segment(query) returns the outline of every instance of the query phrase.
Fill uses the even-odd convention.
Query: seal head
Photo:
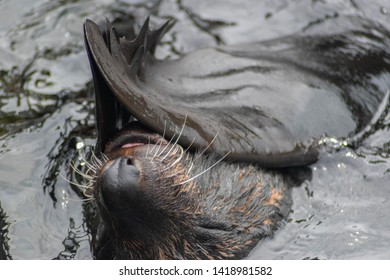
[[[215,156],[188,152],[175,142],[166,140],[160,136],[146,130],[140,131],[138,124],[132,123],[126,129],[122,130],[108,144],[102,164],[96,168],[97,178],[93,192],[102,220],[100,234],[96,241],[95,254],[97,258],[136,259],[235,259],[245,257],[261,238],[272,235],[273,231],[281,225],[288,214],[290,206],[290,195],[285,181],[277,172],[266,171],[255,165],[226,162]]]

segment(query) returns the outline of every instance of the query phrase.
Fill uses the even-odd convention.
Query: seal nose
[[[138,169],[134,166],[133,161],[130,157],[121,157],[114,160],[112,164],[104,170],[101,176],[101,192],[104,203],[107,208],[111,210],[119,210],[126,207],[131,202],[136,200],[140,193],[139,186],[139,178],[140,173]]]

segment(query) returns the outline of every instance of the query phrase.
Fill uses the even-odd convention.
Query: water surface
[[[86,0],[60,1],[38,0],[33,1],[5,0],[0,3],[0,258],[19,259],[91,259],[90,242],[93,229],[86,218],[94,215],[93,209],[82,199],[82,195],[63,178],[72,173],[69,163],[82,161],[79,151],[88,151],[94,144],[94,108],[89,67],[83,43],[82,24],[87,17],[98,22],[106,16],[112,20],[117,18],[133,20],[137,29],[149,13],[152,24],[159,25],[171,17],[178,21],[164,38],[158,53],[159,58],[173,58],[202,47],[270,39],[313,28],[344,15],[357,15],[370,18],[386,26],[390,23],[390,4],[387,0],[365,1],[361,0],[287,1],[188,1],[182,0],[140,1]],[[293,189],[293,209],[286,226],[277,231],[274,238],[263,240],[250,254],[250,259],[390,259],[390,227],[390,106],[386,103],[379,120],[366,134],[361,146],[353,148],[344,145],[342,139],[329,139],[318,162],[308,167],[308,175],[301,185]]]

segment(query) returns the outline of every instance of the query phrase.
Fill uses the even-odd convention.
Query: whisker
[[[187,172],[186,171],[186,175],[188,175],[192,169],[194,165],[194,161],[192,161],[190,166]]]
[[[164,122],[164,129],[163,133],[162,138],[165,138],[166,129],[167,125],[167,121],[165,119]]]
[[[71,168],[78,174],[84,178],[88,180],[91,180],[95,178],[95,177],[82,172],[82,171],[77,168],[73,163],[70,163]]]
[[[175,143],[173,144],[176,145],[177,145],[178,142],[183,133],[187,119],[187,115],[186,113],[184,120],[181,130],[177,138]]]
[[[109,159],[104,153],[100,153],[101,156],[104,162],[104,163],[108,161]]]
[[[84,154],[80,152],[79,155],[86,166],[95,173],[96,173],[97,169],[98,169],[108,160],[107,156],[105,156],[102,152],[101,154],[103,161],[99,159],[93,151],[91,153],[91,163],[87,160],[86,159],[85,154]]]
[[[96,154],[92,152],[92,155],[91,160],[94,164],[95,162],[95,165],[100,166],[104,163],[95,155]]]
[[[157,156],[158,157],[160,157],[171,143],[174,138],[176,134],[175,133],[168,143],[164,148]],[[152,161],[155,157],[154,157],[150,160]]]
[[[218,136],[218,132],[217,132],[213,139],[210,142],[203,151],[199,154],[197,156],[194,160],[196,160],[200,158],[210,147],[216,139]]]
[[[151,154],[154,150],[156,147],[156,145],[153,145],[152,149],[150,149],[149,153]],[[152,144],[150,142],[150,137],[148,143],[148,144]]]
[[[177,159],[171,164],[167,167],[160,171],[163,172],[169,169],[170,168],[171,168],[175,165],[180,162],[183,157],[183,150],[181,147],[181,151],[182,151],[179,156],[178,159]]]
[[[94,199],[94,198],[93,194],[89,193],[86,192],[90,190],[88,189],[84,189],[83,191],[83,195],[88,198]]]
[[[194,137],[190,144],[186,149],[184,152],[188,152],[189,150],[193,144],[195,140],[195,137]]]
[[[230,152],[226,153],[225,155],[212,165],[203,171],[192,177],[180,183],[176,184],[177,185],[182,185],[187,183],[202,175],[213,168],[214,167],[227,157],[230,153]]]
[[[184,130],[187,119],[187,115],[186,113],[184,120],[181,130],[175,142],[170,150],[160,161],[161,162],[170,154],[172,150],[177,144],[180,138],[181,137]],[[161,155],[160,153],[159,157]],[[173,137],[172,138],[173,140]]]
[[[182,172],[182,170],[180,170],[168,176],[164,176],[164,179],[171,178],[176,176]]]
[[[170,149],[162,159],[160,159],[160,162],[162,162],[166,159],[164,158],[168,158],[166,157],[171,154],[173,148],[174,149],[175,148],[175,144],[174,143]]]
[[[176,145],[176,147],[174,151],[173,150],[172,155],[175,155],[179,157],[172,163],[169,166],[162,170],[161,171],[159,166],[151,170],[154,172],[158,170],[160,171],[158,172],[162,172],[167,170],[180,162],[184,155],[185,154],[183,149],[180,145]],[[177,150],[181,150],[180,151],[178,154]]]
[[[71,198],[67,198],[67,200],[77,202],[87,202],[92,201],[95,199],[91,197],[87,197],[89,198],[79,199]]]
[[[80,153],[81,154],[79,154],[83,162],[87,167],[95,172],[97,171],[97,166],[90,163],[88,163],[90,162],[86,160],[85,156]]]
[[[149,156],[150,144],[151,144],[150,141],[150,137],[148,137],[148,143],[147,147],[146,156],[147,158]]]
[[[156,146],[155,144],[156,147],[159,142],[158,148],[153,156],[154,159],[160,151],[162,144],[165,139],[163,138],[161,138],[156,144]]]
[[[180,145],[177,146],[180,151],[180,154],[181,156],[185,153],[183,147]]]
[[[79,184],[75,182],[73,182],[66,178],[60,173],[59,172],[59,176],[67,182],[75,186],[79,187],[83,189],[88,189],[93,187],[90,184],[86,185]]]
[[[155,158],[156,156],[159,152],[163,142],[165,139],[166,130],[167,126],[167,122],[168,121],[164,120],[164,129],[162,137],[160,140],[161,140],[160,144],[154,156]]]
[[[159,148],[157,150],[154,156],[153,155],[153,159],[157,154],[161,146],[165,136],[167,124],[165,119],[164,124],[164,130],[162,135],[162,139],[159,140],[156,144],[156,145],[154,145],[150,152],[151,153],[153,152],[156,147],[158,143],[159,141],[160,143]]]

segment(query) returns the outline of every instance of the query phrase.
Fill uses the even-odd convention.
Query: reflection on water
[[[83,45],[82,24],[85,19],[99,20],[107,16],[111,19],[116,17],[133,18],[140,24],[149,12],[153,23],[158,25],[168,17],[176,18],[177,23],[164,39],[157,55],[162,58],[173,57],[202,47],[269,39],[303,30],[309,30],[343,15],[358,15],[371,18],[385,25],[390,19],[390,4],[385,1],[309,1],[233,1],[188,1],[184,0],[146,1],[83,0],[75,1],[36,1],[8,0],[0,2],[0,252],[0,258],[25,259],[91,259],[89,243],[94,232],[93,218],[95,213],[91,204],[83,200],[83,196],[58,174],[68,178],[76,176],[70,167],[70,162],[81,163],[79,143],[84,143],[87,153],[94,144],[94,107],[90,82],[91,76]],[[367,131],[358,146],[345,145],[337,139],[329,140],[318,162],[310,166],[312,176],[292,191],[294,204],[289,222],[270,239],[262,241],[251,253],[250,258],[290,259],[318,258],[323,259],[390,258],[387,246],[390,242],[390,164],[390,120],[389,105],[385,103],[385,108],[375,124]]]

